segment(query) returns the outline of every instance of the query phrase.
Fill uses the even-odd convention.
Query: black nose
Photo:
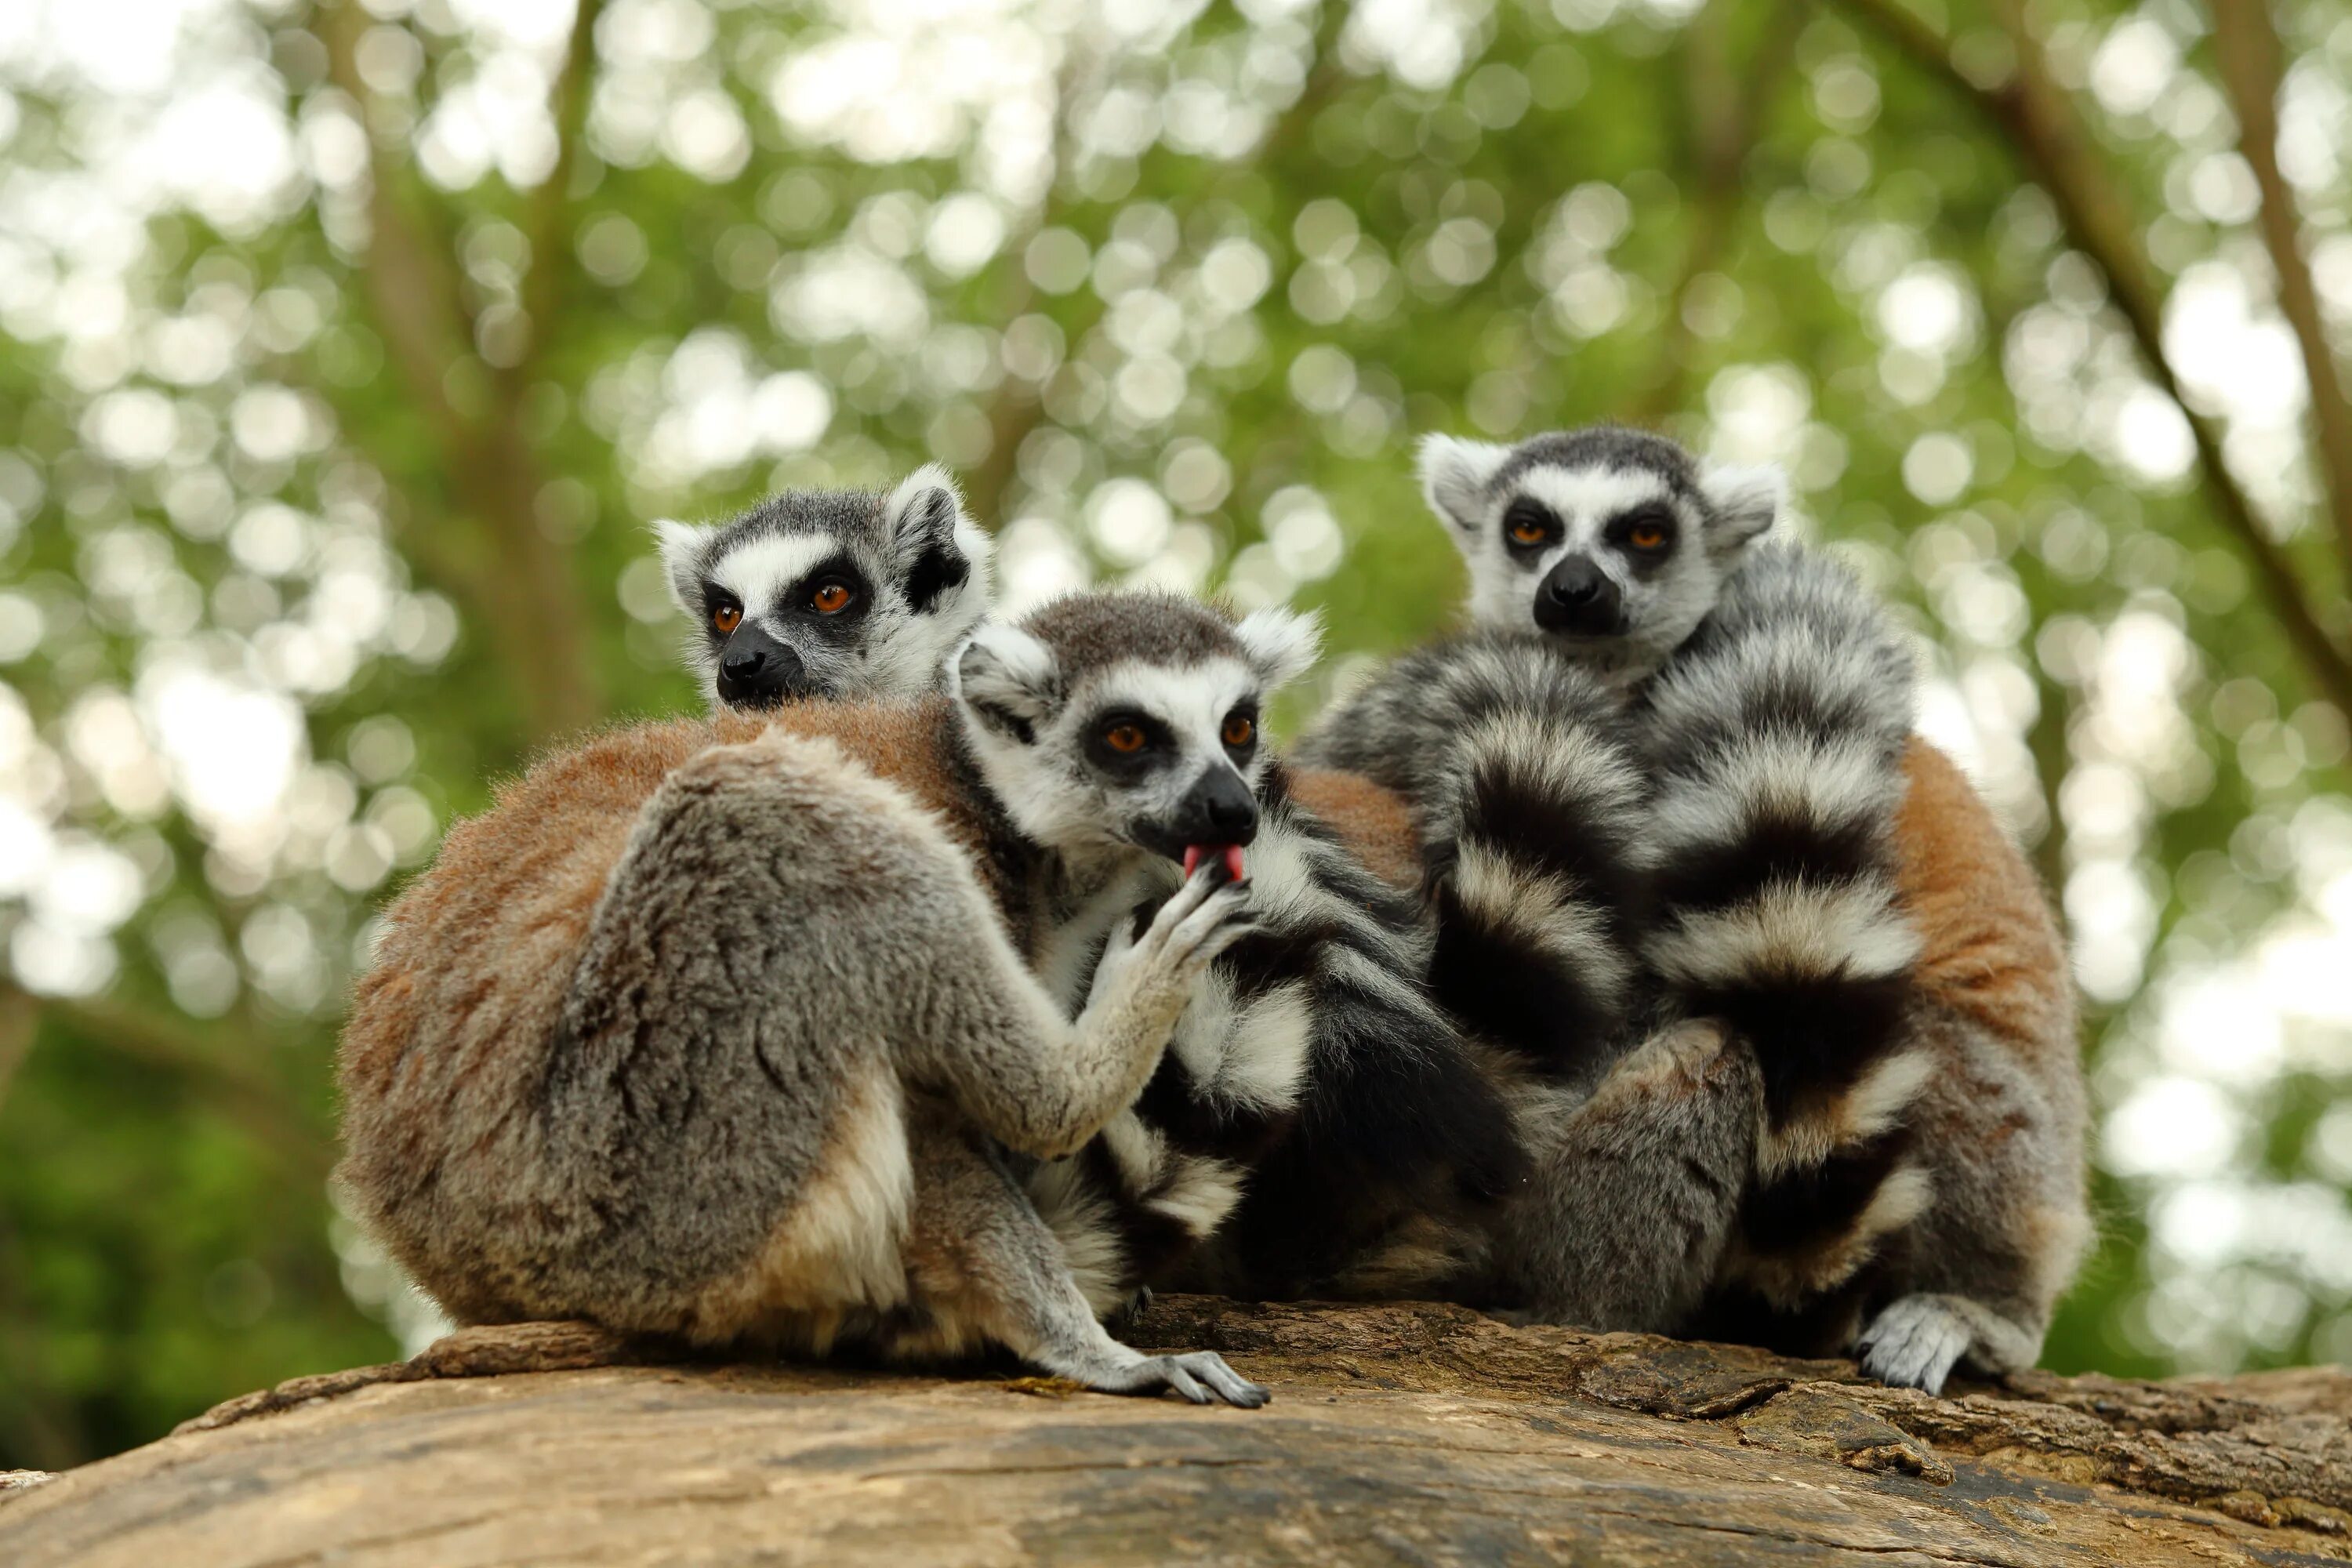
[[[1549,572],[1537,595],[1534,609],[1536,623],[1545,630],[1580,635],[1610,635],[1622,630],[1622,592],[1589,555],[1575,554],[1564,558]]]
[[[1196,781],[1179,810],[1173,836],[1186,844],[1221,844],[1247,845],[1253,840],[1258,822],[1258,805],[1239,775],[1229,767],[1212,766]]]
[[[717,683],[719,698],[731,708],[765,708],[789,698],[807,694],[812,688],[805,667],[797,652],[748,620],[730,636],[721,648]]]

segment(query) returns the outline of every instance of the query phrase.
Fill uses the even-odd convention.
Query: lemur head
[[[1472,581],[1471,616],[1482,627],[1533,628],[1567,640],[1598,667],[1633,677],[1653,670],[1689,637],[1717,603],[1720,585],[1745,549],[1770,527],[1781,507],[1786,485],[1778,469],[1701,464],[1670,440],[1649,433],[1605,426],[1539,435],[1511,447],[1432,435],[1421,446],[1419,467],[1424,494],[1467,559]]]
[[[943,658],[987,611],[992,595],[990,540],[965,514],[951,477],[936,464],[918,470],[887,496],[867,492],[787,491],[725,523],[703,527],[668,521],[656,525],[661,557],[673,598],[699,626],[688,648],[714,707],[766,708],[791,697],[909,697],[937,688]]]
[[[1088,593],[1061,599],[1013,624],[984,623],[950,664],[950,685],[983,775],[1025,836],[1049,847],[1085,855],[1136,847],[1190,865],[1198,857],[1223,856],[1232,875],[1240,875],[1239,851],[1257,832],[1256,789],[1268,764],[1257,729],[1268,695],[1312,666],[1320,637],[1314,618],[1278,609],[1262,609],[1237,622],[1202,603],[1158,593]]]

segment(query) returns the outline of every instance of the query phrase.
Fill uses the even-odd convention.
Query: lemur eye
[[[710,616],[711,625],[721,635],[730,634],[740,625],[742,616],[740,606],[731,604],[721,604],[713,609]]]
[[[1237,749],[1249,745],[1255,736],[1255,722],[1251,717],[1242,713],[1234,713],[1226,718],[1222,730],[1222,739],[1228,747]]]
[[[1532,546],[1542,543],[1551,538],[1554,531],[1551,518],[1538,508],[1523,502],[1513,507],[1506,516],[1505,524],[1508,538],[1515,543]]]
[[[845,584],[837,581],[829,581],[817,586],[811,595],[810,605],[818,613],[830,616],[838,613],[849,604],[853,596],[851,589]]]
[[[1132,754],[1142,750],[1147,742],[1146,733],[1140,726],[1131,722],[1118,722],[1108,727],[1103,733],[1103,742],[1111,751],[1124,754]]]
[[[1628,542],[1637,549],[1647,551],[1663,548],[1668,542],[1668,531],[1663,522],[1646,519],[1635,523],[1626,535]]]

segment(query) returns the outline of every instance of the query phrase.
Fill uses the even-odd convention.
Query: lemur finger
[[[1152,921],[1152,933],[1164,933],[1171,931],[1222,889],[1232,884],[1227,883],[1222,864],[1203,861],[1179,887],[1174,894],[1162,903]]]
[[[1215,1352],[1184,1353],[1176,1359],[1211,1388],[1228,1404],[1240,1408],[1259,1408],[1271,1399],[1271,1390],[1243,1378]]]
[[[1213,1403],[1213,1397],[1186,1369],[1180,1357],[1157,1357],[1150,1365],[1165,1379],[1167,1385],[1191,1403],[1202,1405]]]
[[[1170,938],[1171,954],[1202,961],[1202,947],[1223,930],[1244,920],[1249,915],[1253,894],[1249,883],[1228,883],[1214,892],[1174,928]]]
[[[1863,1372],[1893,1386],[1910,1386],[1937,1394],[1972,1340],[1969,1328],[1958,1317],[1932,1300],[1914,1296],[1894,1303],[1880,1314],[1859,1339],[1858,1357]]]

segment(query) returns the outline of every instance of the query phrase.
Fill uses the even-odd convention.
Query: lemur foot
[[[1938,1395],[1953,1367],[1969,1349],[1974,1335],[1961,1315],[1933,1296],[1916,1295],[1901,1299],[1884,1310],[1862,1334],[1858,1346],[1861,1370],[1890,1385],[1917,1388]]]
[[[1142,1358],[1129,1364],[1084,1378],[1088,1387],[1106,1393],[1152,1395],[1170,1388],[1192,1404],[1205,1405],[1221,1401],[1239,1408],[1259,1408],[1271,1399],[1271,1390],[1241,1377],[1214,1352],[1198,1352]]]

